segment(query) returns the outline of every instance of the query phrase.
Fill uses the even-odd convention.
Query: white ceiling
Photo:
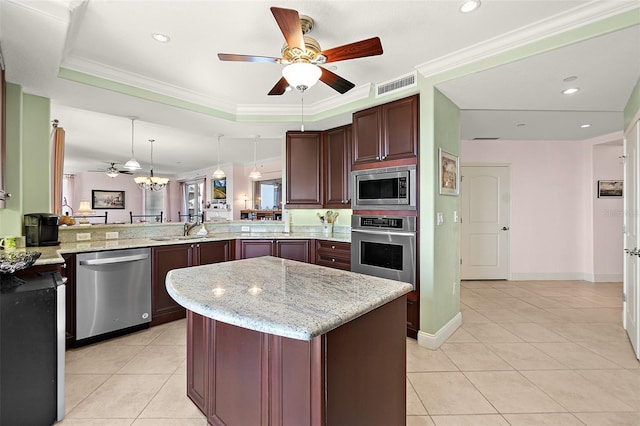
[[[457,12],[461,1],[272,1],[81,0],[0,0],[0,43],[8,81],[22,85],[25,92],[52,99],[52,115],[67,132],[66,168],[68,173],[107,166],[103,162],[126,162],[131,151],[131,116],[136,116],[135,155],[144,165],[149,159],[149,138],[155,139],[154,160],[156,173],[178,173],[216,165],[218,135],[223,133],[221,153],[222,163],[252,163],[254,137],[258,134],[258,159],[280,158],[283,132],[300,126],[301,96],[294,91],[277,97],[266,94],[279,79],[282,66],[274,64],[220,62],[215,54],[222,52],[279,57],[284,39],[268,7],[275,6],[292,8],[316,20],[311,35],[326,49],[379,35],[385,54],[330,64],[331,70],[357,86],[342,96],[320,82],[304,94],[306,130],[325,129],[350,122],[350,103],[369,98],[371,86],[415,71],[436,70],[458,61],[462,63],[600,19],[631,10],[640,14],[639,1],[515,1],[483,0],[482,7],[470,15]],[[463,109],[462,136],[466,139],[480,138],[581,140],[622,130],[622,110],[640,75],[640,24],[635,26],[441,84],[437,87]],[[560,94],[567,76],[578,76],[574,83],[583,89],[573,97]],[[170,35],[171,42],[163,45],[150,38],[155,31]],[[69,76],[75,70],[88,78],[85,84]],[[592,123],[589,129],[579,129],[579,123]]]

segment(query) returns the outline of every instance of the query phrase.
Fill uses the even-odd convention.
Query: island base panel
[[[308,342],[254,331],[206,318],[188,311],[188,395],[207,416],[209,424],[218,426],[255,425],[350,425],[359,424],[388,426],[404,424],[406,412],[406,300],[403,296]]]

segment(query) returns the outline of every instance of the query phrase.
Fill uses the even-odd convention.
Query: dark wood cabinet
[[[382,426],[404,424],[406,417],[406,339],[404,335],[405,299],[401,297],[333,330],[308,341],[293,339],[246,329],[208,318],[192,312],[188,312],[187,345],[187,394],[207,417],[209,425],[378,425]]]
[[[312,240],[302,239],[297,239],[253,240],[236,240],[236,259],[245,259],[264,256],[272,256],[309,263],[311,263],[312,256],[311,245]]]
[[[353,146],[352,151],[353,165],[372,164],[378,163],[382,165],[386,162],[396,160],[417,158],[418,137],[418,95],[409,97],[357,112],[353,114]]]
[[[173,300],[166,290],[165,283],[166,274],[173,269],[221,262],[230,260],[230,240],[209,242],[152,247],[152,317],[151,326],[157,325],[185,317],[185,309]]]
[[[322,208],[323,181],[322,162],[322,132],[293,132],[289,131],[286,136],[286,207],[291,208]]]
[[[324,187],[323,208],[350,208],[351,198],[350,188],[351,162],[351,151],[352,129],[351,124],[334,129],[325,132],[323,140],[323,149]]]
[[[351,244],[347,242],[340,242],[325,240],[316,240],[316,264],[343,270],[350,271],[351,269],[351,261],[350,257],[351,253]]]
[[[66,285],[65,309],[66,333],[65,340],[67,349],[71,347],[75,341],[75,317],[76,305],[75,298],[76,288],[75,290],[76,280],[75,274],[76,268],[76,254],[63,254],[64,263],[62,266],[61,275],[67,278]]]

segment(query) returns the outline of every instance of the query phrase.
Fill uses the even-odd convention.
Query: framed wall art
[[[226,200],[227,196],[226,195],[226,177],[221,179],[216,179],[212,180],[212,200]]]
[[[442,195],[453,195],[455,196],[459,194],[459,157],[447,152],[441,148],[439,148],[439,193]]]
[[[623,197],[623,180],[598,180],[597,193],[597,198],[619,198]]]
[[[111,190],[92,190],[92,209],[125,209],[125,191]]]

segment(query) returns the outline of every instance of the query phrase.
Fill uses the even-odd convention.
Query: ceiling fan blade
[[[284,77],[281,77],[280,79],[267,95],[281,95],[285,93],[286,89],[289,85],[287,81]]]
[[[272,13],[277,23],[283,34],[287,44],[290,48],[299,47],[303,52],[306,50],[299,15],[296,10],[274,7],[270,7]]]
[[[363,40],[326,50],[320,53],[327,57],[326,63],[364,57],[380,55],[383,51],[379,37],[374,37],[369,39]]]
[[[320,67],[322,71],[321,75],[320,80],[340,93],[343,94],[355,87],[355,84],[354,84],[332,72],[324,68]]]
[[[280,58],[260,56],[249,55],[233,54],[219,53],[218,56],[220,60],[225,61],[234,61],[249,62],[272,63],[280,63]]]

